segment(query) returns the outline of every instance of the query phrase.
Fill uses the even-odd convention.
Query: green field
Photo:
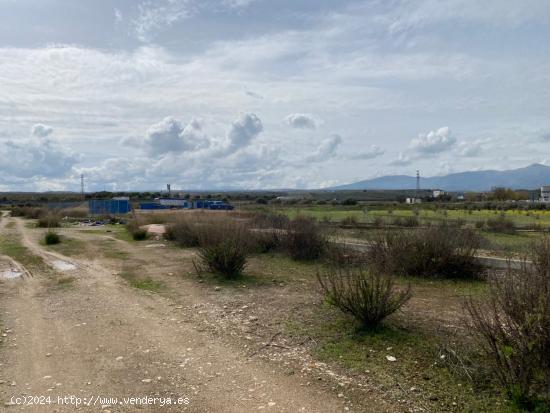
[[[544,210],[529,211],[513,210],[507,211],[485,210],[443,209],[435,210],[433,205],[427,206],[405,207],[401,205],[397,208],[378,206],[335,206],[331,205],[311,206],[296,205],[290,206],[277,206],[266,207],[252,206],[249,209],[287,215],[292,218],[298,215],[310,216],[318,219],[339,222],[348,217],[354,217],[359,223],[371,223],[377,217],[390,221],[396,217],[410,217],[418,214],[418,218],[424,221],[440,222],[446,220],[463,220],[468,223],[473,223],[497,217],[502,214],[513,221],[518,226],[538,225],[550,228],[550,211]]]

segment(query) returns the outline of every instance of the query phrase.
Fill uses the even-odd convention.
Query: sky
[[[536,162],[550,164],[550,0],[541,0],[199,0],[0,0],[0,191],[80,190],[80,175],[84,173],[87,190],[160,190],[170,183],[173,189],[204,189],[322,188],[390,174],[414,175],[418,168],[424,177],[468,170],[519,168]]]

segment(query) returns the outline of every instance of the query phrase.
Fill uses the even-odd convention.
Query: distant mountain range
[[[442,189],[448,191],[487,191],[494,187],[505,187],[515,189],[535,189],[544,185],[550,185],[550,166],[539,164],[533,164],[526,167],[517,169],[500,171],[495,170],[471,171],[433,177],[421,177],[420,182],[421,189]],[[392,176],[385,176],[330,188],[332,190],[395,190],[412,189],[416,187],[416,177],[404,175],[394,175]]]

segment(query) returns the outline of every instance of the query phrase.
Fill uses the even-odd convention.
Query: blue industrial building
[[[223,201],[215,200],[196,200],[194,201],[193,202],[193,208],[198,209],[223,210],[233,210],[234,208],[233,206]]]
[[[89,200],[89,208],[90,214],[95,215],[109,215],[126,214],[131,211],[131,207],[129,199],[117,198],[106,200]]]
[[[159,210],[170,209],[170,207],[154,202],[142,202],[144,203],[140,203],[140,209],[143,210]]]

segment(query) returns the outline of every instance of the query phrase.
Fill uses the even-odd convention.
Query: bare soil
[[[216,285],[217,280],[197,278],[193,273],[193,252],[167,247],[152,248],[156,241],[134,243],[121,240],[109,233],[71,228],[59,230],[68,245],[52,248],[41,245],[42,230],[30,228],[19,218],[4,217],[0,223],[0,235],[21,243],[29,254],[41,258],[28,266],[7,257],[0,258],[23,270],[24,276],[18,279],[0,281],[0,314],[2,333],[0,348],[0,411],[57,412],[247,412],[258,411],[291,412],[336,412],[340,411],[383,412],[422,410],[412,402],[395,400],[378,390],[375,383],[357,383],[310,356],[310,343],[292,342],[280,328],[282,321],[289,317],[298,305],[281,306],[289,295],[295,300],[303,292],[303,300],[315,305],[309,280],[288,282],[276,275],[267,280],[251,278],[239,283]],[[123,397],[144,397],[189,398],[189,404],[174,406],[119,404]],[[50,405],[14,405],[12,396],[50,396]],[[58,397],[71,395],[85,399],[91,406],[58,405]],[[119,400],[97,400],[97,396]],[[76,247],[70,248],[72,238]]]

